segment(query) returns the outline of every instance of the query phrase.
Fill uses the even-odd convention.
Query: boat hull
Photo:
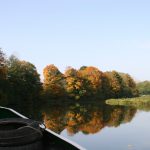
[[[44,127],[41,123],[40,127],[43,131],[42,148],[41,150],[86,150],[74,142],[71,141],[46,128],[46,129],[43,130]],[[9,108],[3,107],[0,106],[0,109],[6,112],[2,114],[4,116],[0,115],[0,119],[2,119],[2,117],[8,118],[8,117],[12,118],[16,117],[21,118],[28,119],[27,117],[21,114],[14,110]],[[21,147],[13,147],[9,148],[5,147],[5,149],[0,147],[0,150],[31,150],[29,149],[31,145],[25,145],[27,146],[21,149]],[[32,150],[39,150],[38,148],[40,147],[33,146]]]

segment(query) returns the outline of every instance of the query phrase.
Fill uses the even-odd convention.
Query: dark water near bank
[[[26,109],[20,111],[29,117],[38,120],[44,121],[47,127],[57,133],[75,142],[84,147],[88,150],[150,150],[150,115],[149,108],[146,108],[146,110],[139,110],[133,107],[113,106],[106,105],[98,102],[90,103],[92,102],[86,103],[75,103],[69,104],[65,102],[61,101],[62,102],[52,103],[48,104],[43,107],[36,108],[28,107],[26,111]]]

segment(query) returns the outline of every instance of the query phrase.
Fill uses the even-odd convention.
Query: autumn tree
[[[52,65],[49,65],[45,67],[43,72],[44,76],[44,85],[43,83],[44,90],[46,95],[53,97],[61,97],[65,95],[65,91],[64,87],[65,83],[64,76],[58,69],[56,66]]]
[[[78,75],[78,71],[75,69],[69,66],[69,67],[66,68],[65,73],[64,72],[65,77],[77,77]]]
[[[81,67],[79,71],[79,76],[84,79],[88,81],[86,87],[89,95],[99,95],[99,97],[101,96],[102,92],[102,87],[103,73],[98,69],[94,67]]]
[[[84,96],[85,96],[86,92],[86,88],[84,84],[84,79],[80,78],[78,74],[78,71],[73,68],[69,67],[68,67],[65,72],[64,74],[65,76],[65,80],[66,82],[65,87],[66,93],[67,93],[69,97],[77,99],[79,99]]]

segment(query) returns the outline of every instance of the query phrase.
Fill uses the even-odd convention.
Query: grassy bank
[[[129,106],[133,106],[139,109],[150,110],[150,95],[145,95],[147,96],[142,96],[134,98],[130,98],[116,99],[111,99],[104,101],[107,103],[105,104],[114,105]]]

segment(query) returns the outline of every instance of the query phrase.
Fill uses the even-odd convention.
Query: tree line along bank
[[[96,99],[103,100],[111,98],[134,97],[140,95],[137,89],[136,84],[132,77],[128,74],[122,73],[115,71],[111,71],[103,72],[97,68],[92,66],[83,66],[77,70],[69,66],[64,73],[61,73],[57,67],[51,64],[46,66],[43,70],[44,80],[42,84],[39,73],[37,71],[36,67],[32,63],[25,61],[20,60],[14,56],[12,56],[7,59],[4,53],[0,49],[0,104],[13,106],[17,105],[22,106],[22,105],[26,106],[29,104],[33,105],[38,102],[39,99],[65,99],[86,100],[88,97],[92,100]]]

